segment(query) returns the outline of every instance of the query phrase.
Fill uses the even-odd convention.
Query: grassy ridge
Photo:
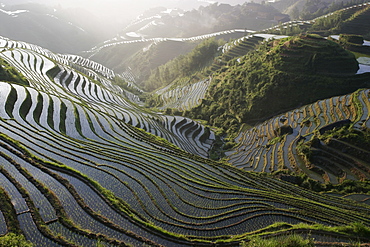
[[[230,133],[235,132],[240,124],[246,122],[250,123],[267,118],[279,112],[312,102],[316,100],[353,91],[362,86],[366,85],[368,78],[349,76],[355,74],[358,68],[358,64],[354,56],[344,50],[336,43],[315,35],[303,35],[269,42],[259,46],[257,50],[252,52],[238,60],[234,60],[215,74],[206,99],[203,100],[201,105],[186,113],[189,117],[207,120],[209,124],[218,127],[222,127]]]
[[[29,83],[28,80],[24,76],[8,63],[4,60],[0,58],[0,81],[5,81],[12,82],[23,85],[27,85],[28,87]]]

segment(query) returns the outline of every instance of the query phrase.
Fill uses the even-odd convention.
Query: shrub
[[[18,235],[14,233],[10,233],[2,237],[0,237],[0,247],[32,247],[33,245],[31,242],[27,241],[23,235]]]
[[[313,240],[309,238],[306,238],[306,239],[299,235],[290,235],[288,236],[283,236],[275,238],[267,239],[265,239],[258,237],[252,239],[248,242],[242,243],[241,247],[309,247],[314,246]]]

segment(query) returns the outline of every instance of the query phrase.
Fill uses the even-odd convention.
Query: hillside
[[[233,40],[219,47],[212,52],[206,55],[202,55],[201,63],[197,63],[199,67],[193,66],[194,70],[187,70],[188,74],[184,74],[182,69],[177,69],[179,68],[192,66],[191,64],[187,64],[191,59],[194,54],[199,54],[197,47],[187,54],[181,57],[175,59],[159,67],[150,77],[162,82],[159,86],[160,88],[154,91],[146,101],[146,105],[170,112],[176,112],[189,110],[199,105],[201,100],[204,99],[212,78],[213,73],[223,68],[231,60],[245,55],[259,44],[270,39],[280,39],[288,36],[283,36],[264,34],[253,33],[235,40]],[[176,79],[164,77],[166,70],[178,70]],[[204,40],[198,47],[207,46],[211,46],[216,42]],[[181,65],[177,65],[181,60],[186,60]],[[211,50],[210,47],[204,50]],[[154,85],[159,85],[154,83]]]
[[[114,85],[112,80],[117,76],[113,71],[99,64],[77,56],[64,56],[56,54],[37,46],[0,38],[0,57],[26,78],[29,84],[21,85],[7,81],[0,81],[0,133],[0,182],[2,203],[0,209],[0,235],[23,232],[26,238],[38,246],[97,246],[101,245],[118,246],[237,246],[257,235],[267,237],[293,233],[312,237],[317,244],[328,242],[368,242],[369,220],[370,207],[363,203],[308,191],[281,180],[243,171],[229,165],[206,159],[215,135],[209,129],[188,118],[163,115],[141,108],[129,100],[132,94]]]
[[[270,27],[272,23],[277,23],[276,18],[281,17],[288,21],[288,16],[282,16],[280,12],[270,6],[253,3],[246,3],[234,6],[227,4],[221,4],[216,3],[206,6],[202,6],[197,9],[189,11],[183,11],[179,9],[174,9],[158,8],[150,10],[137,18],[114,37],[100,44],[85,52],[79,54],[113,69],[118,73],[126,72],[130,66],[137,81],[140,83],[146,80],[151,71],[180,55],[184,55],[199,44],[199,42],[212,37],[226,41],[243,37],[252,30],[257,30]],[[148,61],[147,67],[142,64]]]
[[[368,130],[370,126],[369,117],[369,89],[363,89],[351,94],[338,96],[318,101],[278,115],[251,128],[240,132],[236,140],[239,146],[226,153],[229,162],[235,166],[249,171],[264,172],[269,173],[280,170],[287,170],[292,171],[296,174],[305,174],[309,177],[322,183],[331,183],[336,184],[348,179],[355,180],[366,180],[370,177],[369,162],[366,155],[369,150],[368,145],[364,139],[368,141]],[[329,132],[342,126],[349,126],[349,132],[355,134],[337,134]],[[324,145],[324,139],[329,141],[333,138],[333,145]],[[345,141],[346,136],[352,136],[352,140]],[[336,146],[336,137],[340,143]],[[341,133],[348,133],[342,130]]]
[[[297,21],[283,23],[264,30],[265,32],[270,33],[288,35],[296,35],[305,32],[316,33],[324,36],[344,34],[354,34],[364,36],[365,40],[370,38],[368,27],[368,21],[370,14],[370,7],[369,3],[360,3],[355,5],[349,5],[349,6],[324,15],[321,15],[316,18],[305,21],[295,20]]]
[[[342,1],[334,0],[315,0],[317,1],[309,0],[282,0],[280,1],[276,1],[270,4],[277,9],[283,13],[289,14],[290,17],[295,20],[309,20],[326,15],[332,12],[351,6],[358,4],[362,4],[364,2],[361,0],[346,0]]]
[[[243,123],[252,123],[266,118],[279,112],[312,102],[316,100],[353,91],[360,87],[367,87],[368,77],[358,77],[354,76],[358,69],[358,63],[353,55],[346,51],[334,42],[315,35],[304,35],[267,42],[254,51],[239,59],[230,61],[226,66],[214,74],[207,96],[200,105],[186,113],[188,117],[204,119],[214,126],[221,127],[231,133],[237,130],[238,126]]]

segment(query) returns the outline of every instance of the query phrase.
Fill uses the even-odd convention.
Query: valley
[[[59,53],[38,45],[0,36],[0,245],[12,238],[21,240],[23,246],[249,246],[255,241],[300,236],[307,242],[304,246],[367,246],[370,242],[370,159],[370,71],[368,67],[368,3],[339,11],[349,14],[341,32],[330,28],[320,20],[282,23],[271,28],[264,27],[272,21],[264,18],[255,28],[236,27],[238,18],[227,15],[254,7],[266,10],[272,6],[248,3],[240,5],[213,4],[185,14],[195,16],[223,10],[225,18],[233,28],[221,30],[209,29],[193,36],[182,29],[183,35],[174,34],[171,26],[173,36],[158,36],[168,24],[153,24],[153,19],[144,19],[126,27],[120,36],[75,54]],[[366,23],[354,33],[347,32],[357,23]],[[172,20],[185,21],[176,15]],[[322,19],[339,14],[335,12]],[[280,32],[284,26],[289,32]]]

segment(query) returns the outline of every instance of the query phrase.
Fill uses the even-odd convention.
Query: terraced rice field
[[[204,80],[190,85],[188,84],[184,86],[178,86],[173,89],[170,85],[166,87],[155,92],[158,95],[160,95],[160,98],[164,105],[158,109],[164,110],[168,108],[173,108],[182,111],[188,110],[200,104],[202,99],[205,98],[206,93],[210,84],[210,79]]]
[[[278,116],[262,123],[253,128],[241,133],[236,140],[240,144],[237,149],[228,153],[229,162],[235,166],[248,171],[269,172],[284,168],[299,172],[303,171],[313,178],[323,181],[326,180],[336,183],[345,178],[353,179],[370,178],[369,171],[363,168],[359,171],[355,161],[353,165],[346,167],[335,167],[320,167],[324,172],[324,174],[319,174],[305,166],[297,152],[296,148],[299,141],[308,141],[323,126],[343,120],[350,119],[355,128],[370,127],[369,106],[370,89],[364,89],[352,94],[341,96],[319,101],[313,104],[307,105],[297,109]],[[275,131],[282,126],[290,126],[294,132],[280,138],[276,135]],[[341,178],[338,177],[338,170],[334,169],[339,169],[341,174]],[[366,161],[357,161],[360,163],[366,164]]]
[[[145,111],[130,102],[123,90],[113,86],[110,81],[112,72],[101,66],[81,59],[54,54],[39,47],[5,39],[0,39],[1,49],[0,57],[7,61],[25,75],[30,82],[30,86],[19,85],[11,82],[0,82],[0,186],[7,199],[3,203],[14,209],[12,214],[27,238],[37,246],[94,246],[99,243],[109,246],[213,246],[217,244],[227,246],[237,246],[240,240],[258,232],[276,222],[319,224],[335,226],[359,221],[370,227],[369,206],[344,199],[309,192],[284,182],[245,172],[226,164],[214,162],[206,159],[214,135],[206,131],[204,127],[190,119],[168,116]],[[0,207],[0,235],[7,232],[9,223]],[[315,233],[317,239],[336,238],[332,233],[320,231]],[[349,237],[341,236],[340,241],[350,241]],[[302,235],[312,230],[301,228]],[[336,114],[348,114],[344,109]]]
[[[74,66],[70,67],[71,61],[65,56],[60,56],[36,46],[32,46],[22,43],[18,44],[12,41],[4,39],[4,49],[0,56],[29,77],[32,88],[44,92],[52,92],[52,95],[61,98],[69,98],[73,103],[73,108],[76,108],[76,104],[92,107],[98,111],[103,112],[113,117],[166,139],[185,150],[199,155],[206,156],[212,142],[207,135],[201,138],[195,132],[200,133],[204,133],[203,127],[194,122],[192,123],[198,126],[193,132],[188,130],[186,127],[179,123],[172,117],[160,115],[153,113],[145,113],[128,99],[130,98],[126,96],[132,94],[112,84],[109,80],[113,72],[106,68],[93,62],[80,62]],[[196,149],[193,145],[193,139],[189,137],[196,137],[208,142],[196,142]],[[46,72],[51,70],[54,77],[52,82],[46,74]],[[84,67],[80,67],[86,63],[90,66]],[[59,107],[55,106],[55,111],[59,111]],[[57,66],[52,60],[53,60],[59,62]],[[72,109],[69,113],[74,114]],[[61,100],[55,98],[56,102]],[[191,121],[189,118],[186,123]]]
[[[303,30],[309,29],[316,21],[328,18],[339,13],[344,12],[345,14],[343,18],[349,18],[353,14],[354,14],[358,11],[367,9],[370,4],[369,2],[363,2],[365,3],[355,5],[341,9],[337,11],[324,15],[308,21],[302,21],[296,20],[283,23],[273,26],[273,27],[261,30],[261,32],[268,33],[284,33],[285,30],[289,30],[298,27]],[[346,32],[352,33],[356,30],[359,30],[363,28],[368,28],[366,24],[368,20],[367,17],[360,17],[365,18],[354,24],[351,23],[345,27],[345,31],[342,33],[348,33]]]
[[[111,47],[122,45],[126,45],[138,43],[156,43],[169,41],[184,42],[192,42],[206,39],[214,37],[240,33],[242,34],[255,32],[251,30],[239,29],[232,29],[213,33],[191,37],[186,38],[162,37],[150,38],[146,39],[141,37],[142,36],[137,37],[131,36],[135,38],[133,39],[127,40],[128,37],[122,37],[113,39],[108,41],[101,45],[94,47],[90,50],[85,53],[89,55],[89,58],[91,58],[97,54],[102,50]]]
[[[159,95],[162,105],[159,109],[163,110],[170,108],[176,109],[182,111],[188,110],[197,106],[201,103],[201,100],[205,98],[207,91],[212,79],[211,73],[219,69],[229,61],[235,58],[243,56],[256,47],[256,45],[266,40],[283,38],[288,36],[284,36],[265,34],[252,34],[238,39],[230,43],[225,44],[222,48],[222,54],[210,67],[206,73],[208,73],[209,77],[194,83],[187,81],[178,85],[171,84],[155,92],[155,94]]]

